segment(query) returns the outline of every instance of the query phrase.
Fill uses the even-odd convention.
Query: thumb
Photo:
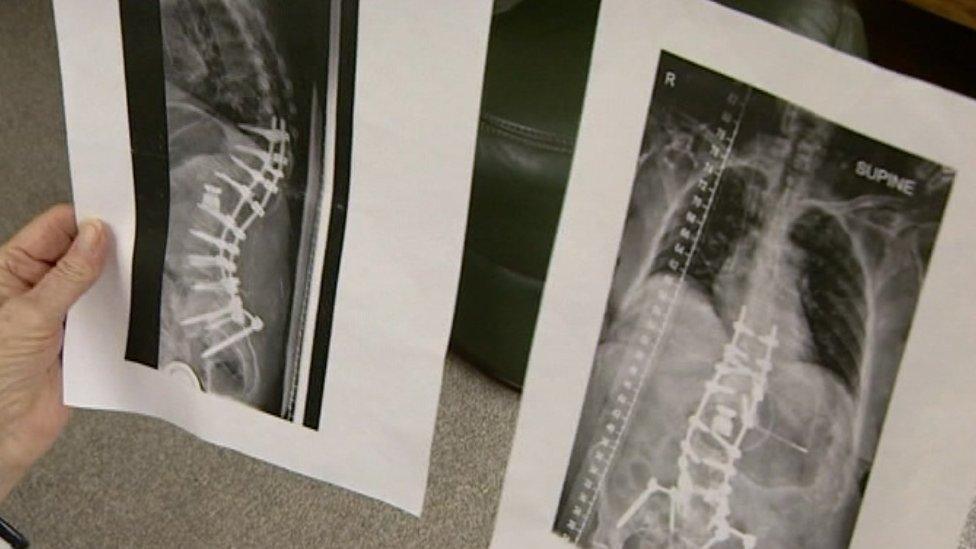
[[[106,253],[106,231],[103,224],[97,220],[87,220],[80,225],[78,235],[68,250],[51,270],[47,272],[28,294],[31,299],[48,316],[63,319],[69,309],[95,282],[101,273]]]

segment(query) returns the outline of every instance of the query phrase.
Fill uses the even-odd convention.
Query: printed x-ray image
[[[275,2],[268,0],[121,0],[137,203],[137,236],[127,357],[182,379],[199,390],[227,397],[290,420],[299,386],[297,367],[307,291],[311,248],[320,202],[330,198],[323,193],[323,160],[330,18],[330,0]]]
[[[763,91],[665,52],[660,62],[605,318],[553,530],[584,548],[846,548],[871,468],[886,410],[953,178],[949,169],[851,131]]]

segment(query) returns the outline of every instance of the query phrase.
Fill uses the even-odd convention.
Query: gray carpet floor
[[[0,505],[0,514],[28,533],[37,547],[422,547],[427,548],[484,547],[488,543],[517,412],[517,394],[490,381],[459,359],[447,358],[425,509],[420,520],[383,504],[202,442],[163,422],[132,415],[89,411],[77,411],[61,439],[10,497]],[[51,204],[70,200],[67,153],[65,147],[56,43],[50,5],[46,0],[1,0],[0,5],[0,241],[5,241],[17,228]]]
[[[971,504],[967,519],[962,532],[958,549],[976,549],[976,500],[975,498]]]

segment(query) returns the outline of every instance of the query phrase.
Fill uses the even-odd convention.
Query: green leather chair
[[[539,305],[568,176],[582,105],[591,48],[600,0],[497,0],[489,45],[471,201],[459,294],[452,337],[452,348],[485,372],[512,387],[521,387]],[[845,51],[860,55],[867,53],[860,17],[848,0],[716,0]]]

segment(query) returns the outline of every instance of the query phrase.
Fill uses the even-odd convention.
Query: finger
[[[67,251],[57,262],[26,295],[48,318],[63,319],[70,307],[94,284],[102,270],[107,248],[106,229],[100,221],[90,220],[82,223],[77,236]]]
[[[24,293],[36,284],[50,269],[54,262],[68,250],[77,232],[73,208],[65,203],[50,209],[37,217],[0,248],[0,303],[11,297]]]

